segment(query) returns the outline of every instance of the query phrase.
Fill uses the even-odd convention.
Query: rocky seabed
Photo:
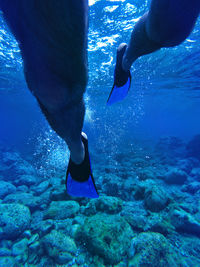
[[[200,266],[200,142],[200,135],[196,135],[190,142],[186,143],[175,137],[162,137],[154,147],[136,147],[133,153],[129,151],[122,151],[117,153],[106,162],[106,151],[98,151],[98,155],[91,155],[94,160],[94,174],[100,195],[99,199],[72,198],[66,194],[65,183],[65,170],[57,169],[54,175],[41,175],[33,165],[13,150],[0,145],[0,266],[84,266],[97,266],[136,267],[151,266],[155,267]]]

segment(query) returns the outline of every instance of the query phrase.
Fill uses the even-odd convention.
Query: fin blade
[[[131,82],[131,76],[129,76],[127,81],[123,86],[119,87],[117,87],[114,83],[114,85],[107,101],[107,105],[111,105],[115,103],[123,100],[127,95],[130,88]]]
[[[88,180],[84,182],[80,182],[76,181],[71,177],[70,173],[68,173],[66,184],[67,186],[67,193],[72,196],[77,197],[83,197],[94,198],[98,198],[99,196],[96,189],[92,175],[90,175]]]

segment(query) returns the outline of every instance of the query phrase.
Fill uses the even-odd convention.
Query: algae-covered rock
[[[97,199],[93,199],[89,202],[85,208],[84,213],[90,215],[92,215],[96,213],[96,211],[99,211],[104,212],[109,214],[113,214],[118,213],[122,210],[122,204],[123,202],[119,198],[110,196],[103,196]]]
[[[31,211],[32,212],[38,209],[41,209],[41,206],[44,202],[42,198],[35,196],[34,196],[30,193],[14,193],[16,194],[11,194],[5,197],[3,201],[3,203],[17,203],[22,204],[28,207]]]
[[[143,185],[137,184],[139,185],[136,185],[134,189],[135,193],[134,192],[134,197],[136,200],[140,200],[144,199],[145,195],[145,193],[146,187]]]
[[[12,255],[17,257],[18,262],[22,264],[23,264],[27,261],[28,257],[28,239],[25,238],[15,243],[12,248]]]
[[[3,181],[1,181],[0,184],[0,197],[1,199],[5,197],[6,195],[11,194],[16,192],[16,188],[13,184]]]
[[[52,201],[49,208],[45,214],[44,218],[47,219],[65,219],[74,217],[78,212],[80,208],[78,202],[74,201]]]
[[[120,195],[120,188],[122,183],[121,182],[120,176],[119,178],[118,176],[111,174],[113,175],[110,175],[108,180],[106,179],[104,179],[103,186],[102,185],[103,193],[104,191],[106,195],[113,196],[115,197]]]
[[[133,238],[129,257],[132,258],[129,262],[128,266],[133,267],[142,267],[147,266],[156,267],[177,266],[181,266],[178,264],[178,260],[170,245],[168,241],[163,235],[158,233],[149,232],[147,233],[140,233],[137,237]]]
[[[200,183],[195,181],[196,182],[193,182],[183,186],[182,189],[183,192],[187,192],[191,194],[195,194],[196,192],[200,191]]]
[[[29,187],[30,186],[36,184],[39,179],[35,176],[30,174],[26,175],[28,174],[22,174],[24,175],[20,175],[18,178],[18,179],[13,181],[15,185],[25,185]]]
[[[200,181],[200,168],[193,168],[193,169],[190,174],[193,178],[194,180],[199,181]]]
[[[116,215],[112,215],[108,216],[104,214],[97,214],[86,219],[83,225],[84,226],[80,226],[75,235],[75,239],[80,242],[86,243],[87,247],[90,252],[99,256],[103,258],[106,263],[111,264],[115,264],[119,262],[127,253],[129,246],[130,248],[130,243],[132,235],[133,234],[131,228],[127,222],[121,217]]]
[[[130,225],[134,231],[138,231],[143,232],[146,226],[148,221],[147,218],[147,212],[144,208],[143,202],[138,202],[140,201],[134,202],[130,202],[126,201],[128,202],[124,202],[123,211],[122,209],[121,215]]]
[[[60,264],[64,264],[67,263],[72,260],[76,253],[77,249],[77,248],[74,242],[71,238],[60,232],[55,230],[52,231],[52,232],[45,236],[42,240],[42,242],[46,251],[48,255],[56,261],[56,263]]]
[[[181,209],[175,209],[170,212],[170,217],[171,223],[175,228],[178,232],[186,233],[191,234],[198,236],[200,236],[200,223],[196,220],[194,216],[193,216],[187,212]]]
[[[52,189],[52,197],[51,197],[53,201],[56,201],[67,200],[66,188],[67,187],[63,184],[55,186]]]
[[[42,182],[38,185],[31,189],[35,192],[36,195],[40,195],[41,194],[47,190],[49,186],[49,181],[44,181]]]
[[[166,174],[164,178],[165,182],[169,184],[176,184],[180,185],[184,184],[187,180],[188,177],[186,172],[183,171],[176,168],[171,168]]]
[[[180,152],[176,150],[180,150],[183,146],[184,148],[184,144],[182,140],[174,136],[164,136],[166,137],[161,137],[156,145],[155,149],[163,153],[163,151],[172,151],[177,153]],[[181,149],[180,153],[182,151]]]
[[[140,170],[137,174],[138,174],[138,178],[142,181],[149,179],[155,180],[153,179],[155,179],[155,175],[153,170],[151,169],[144,169]]]
[[[184,171],[189,174],[193,168],[194,167],[194,163],[192,159],[190,158],[188,159],[184,159],[178,160],[177,165],[177,167],[183,171]]]
[[[4,257],[0,257],[0,265],[1,267],[16,266],[15,263],[16,265],[16,261],[14,257],[8,256],[2,256]]]
[[[122,205],[123,201],[116,197],[106,196],[104,196],[97,199],[95,199],[96,203],[95,202],[97,211],[101,211],[103,212],[112,214],[120,212],[122,208]]]
[[[161,188],[158,187],[158,186],[154,186],[145,191],[145,204],[146,208],[154,212],[158,212],[162,210],[167,206],[169,199],[166,192]]]
[[[25,230],[29,228],[30,224],[31,216],[30,212],[28,208],[22,205],[18,204],[1,204],[0,207],[0,239],[14,239],[20,236]]]
[[[200,160],[200,135],[197,135],[193,137],[191,141],[187,144],[186,149],[187,147],[187,155],[191,157],[194,157]]]
[[[5,247],[0,247],[0,257],[5,256],[11,256],[11,250]]]

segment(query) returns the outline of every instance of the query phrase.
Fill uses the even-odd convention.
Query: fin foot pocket
[[[127,46],[127,44],[121,44],[118,49],[117,52],[117,57],[115,69],[114,74],[114,83],[111,91],[107,101],[107,105],[111,105],[124,99],[127,95],[131,85],[131,75],[129,69],[128,71],[124,71],[122,67],[122,62],[123,56],[126,50]]]
[[[88,141],[82,134],[82,141],[84,145],[85,151],[85,157],[82,163],[80,164],[76,164],[72,162],[71,158],[70,158],[67,171],[66,178],[66,183],[67,193],[72,196],[79,197],[97,198],[99,197],[94,180],[92,173],[90,160],[88,148]]]

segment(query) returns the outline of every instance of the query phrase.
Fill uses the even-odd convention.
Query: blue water
[[[150,55],[145,56],[137,60],[132,67],[133,80],[129,96],[123,102],[110,107],[105,106],[106,101],[112,86],[116,47],[122,42],[128,42],[132,28],[141,15],[147,10],[150,2],[136,1],[99,1],[95,2],[91,1],[90,5],[88,54],[89,58],[89,81],[86,94],[87,110],[85,125],[87,132],[94,128],[90,138],[95,144],[97,136],[104,136],[108,141],[114,136],[122,137],[147,139],[156,138],[163,135],[175,135],[184,138],[189,138],[200,131],[199,116],[199,64],[199,48],[198,44],[200,36],[198,21],[192,33],[185,42],[175,48],[163,49]],[[1,127],[1,138],[6,138],[6,142],[16,144],[20,142],[22,147],[26,146],[27,142],[35,144],[37,138],[45,132],[50,130],[37,106],[36,102],[27,89],[23,74],[22,62],[18,46],[1,16],[0,19],[1,29],[0,35],[1,43],[0,73],[1,77],[0,89],[1,113],[0,117]]]
[[[125,0],[111,1],[90,0],[88,49],[89,69],[89,80],[85,97],[87,107],[84,126],[84,131],[88,134],[91,153],[93,157],[94,165],[102,160],[102,165],[114,164],[112,160],[119,152],[123,153],[132,152],[141,145],[154,146],[162,136],[174,136],[187,142],[200,132],[200,45],[200,20],[199,18],[192,33],[181,45],[168,49],[164,48],[152,54],[144,56],[136,61],[132,67],[132,85],[128,96],[123,102],[110,106],[106,106],[106,102],[112,87],[116,48],[122,42],[128,42],[133,27],[143,13],[148,10],[150,0],[143,1],[139,0],[133,1]],[[41,175],[49,175],[51,167],[66,169],[69,153],[64,143],[50,128],[39,108],[36,101],[27,88],[23,73],[22,61],[18,45],[0,13],[0,141],[3,147],[10,147],[35,166]],[[106,156],[98,158],[99,151]]]

